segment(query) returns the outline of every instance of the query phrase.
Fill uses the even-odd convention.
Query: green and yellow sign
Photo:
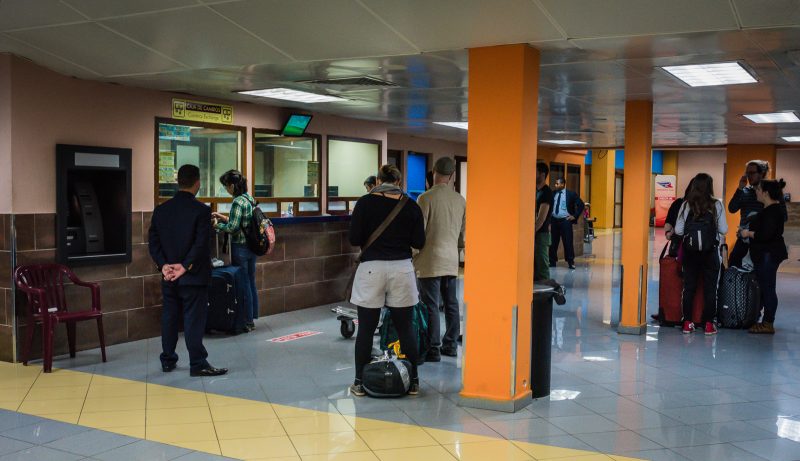
[[[177,119],[204,122],[229,124],[233,124],[233,107],[229,105],[211,103],[179,99],[172,99],[172,117]]]

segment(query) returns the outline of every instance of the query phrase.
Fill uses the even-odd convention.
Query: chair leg
[[[48,322],[47,326],[43,324],[43,339],[44,343],[43,358],[43,370],[46,374],[52,371],[53,354],[54,327],[52,323]]]
[[[36,322],[31,320],[26,327],[25,339],[23,344],[22,357],[22,361],[23,365],[27,366],[30,357],[30,353],[32,346],[34,335],[34,331],[36,327]]]
[[[75,322],[67,322],[66,325],[67,329],[68,341],[70,357],[75,359],[76,353],[76,326]]]
[[[98,332],[100,345],[102,358],[102,362],[107,362],[106,355],[105,342],[103,326],[102,317],[97,317]]]

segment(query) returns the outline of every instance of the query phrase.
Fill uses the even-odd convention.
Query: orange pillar
[[[466,226],[468,263],[466,267],[464,296],[466,311],[462,405],[504,411],[515,411],[530,403],[531,308],[533,284],[533,262],[535,195],[535,165],[537,153],[537,128],[539,52],[526,44],[469,49],[469,113],[468,156],[470,164]]]
[[[625,181],[623,193],[623,211],[622,232],[623,236],[622,255],[621,315],[618,332],[628,334],[642,334],[646,332],[646,322],[649,245],[649,228],[652,158],[652,133],[653,105],[652,101],[627,101],[625,111]]]
[[[752,160],[763,160],[768,161],[770,165],[769,178],[773,178],[775,173],[776,159],[776,150],[775,145],[729,145],[727,148],[727,155],[725,173],[725,185],[714,185],[717,196],[723,196],[722,192],[724,186],[724,198],[723,200],[727,211],[727,205],[738,187],[739,182],[745,171],[747,163]],[[729,227],[729,231],[725,239],[731,250],[736,240],[736,234],[740,218],[740,213],[732,214],[727,212],[727,220]]]

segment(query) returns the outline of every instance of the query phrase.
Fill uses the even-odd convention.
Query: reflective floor
[[[569,287],[567,304],[554,310],[552,395],[513,415],[457,407],[461,373],[460,357],[420,367],[422,389],[419,397],[385,400],[350,397],[345,390],[352,379],[352,341],[339,336],[339,326],[328,306],[259,319],[256,332],[235,337],[214,337],[206,339],[212,365],[231,367],[231,374],[220,378],[189,378],[183,349],[181,367],[173,373],[160,372],[158,338],[109,348],[109,362],[100,364],[98,351],[80,352],[76,359],[58,358],[53,375],[41,375],[38,367],[3,365],[0,371],[0,407],[9,411],[0,411],[0,460],[78,460],[222,459],[219,454],[238,459],[328,460],[448,460],[525,459],[780,460],[800,460],[800,364],[796,345],[800,343],[800,248],[792,246],[792,259],[782,266],[779,282],[780,303],[774,336],[752,336],[743,331],[722,330],[718,336],[682,335],[678,329],[652,326],[644,336],[617,335],[619,233],[604,233],[591,246],[591,255],[580,259],[575,272],[559,266],[553,275]],[[657,266],[654,262],[650,285],[650,310],[657,311]],[[272,338],[303,331],[322,333],[287,342],[269,342]],[[654,236],[653,253],[656,258],[664,241]]]

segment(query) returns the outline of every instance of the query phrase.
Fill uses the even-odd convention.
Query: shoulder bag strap
[[[362,247],[356,260],[360,262],[364,253],[383,233],[398,215],[408,200],[408,196],[404,195],[398,200],[398,202],[381,224],[373,231],[364,245]]]

